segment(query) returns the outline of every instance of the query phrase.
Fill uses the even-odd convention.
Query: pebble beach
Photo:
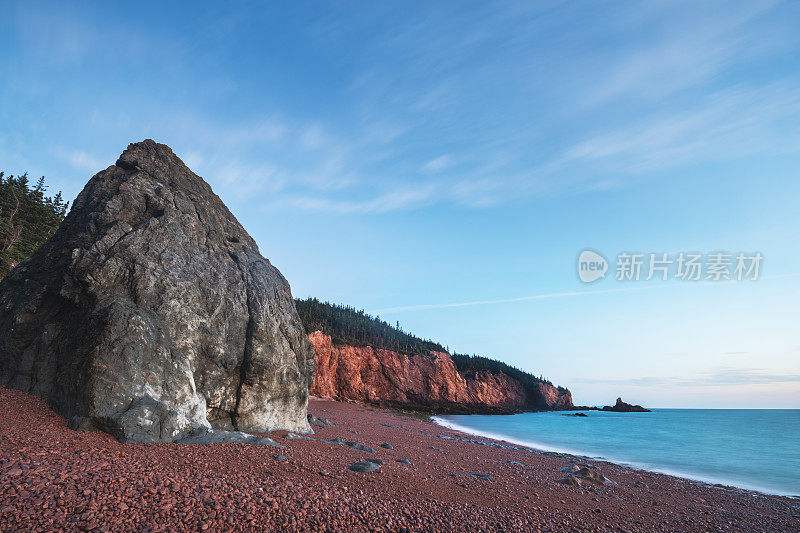
[[[267,434],[278,446],[238,444],[123,444],[101,431],[74,431],[39,398],[14,390],[0,390],[0,531],[61,531],[547,531],[800,531],[800,500],[702,483],[563,454],[542,452],[449,430],[421,417],[349,403],[311,399],[308,412],[335,425],[314,427],[314,435],[293,435],[281,430]]]

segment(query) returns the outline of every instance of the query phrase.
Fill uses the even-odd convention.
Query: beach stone
[[[353,449],[370,453],[376,453],[378,452],[374,449],[366,446],[360,443],[354,442],[352,443],[348,443],[348,446],[352,448]]]
[[[275,457],[275,460],[280,461],[285,461],[289,459],[289,456],[285,455],[279,455]]]
[[[309,424],[314,425],[320,427],[335,427],[334,423],[327,419],[322,417],[317,417],[310,413],[307,416]]]
[[[378,458],[368,458],[367,457],[366,462],[376,463],[375,464],[381,465],[385,464],[384,461]]]
[[[594,467],[590,465],[580,464],[573,464],[562,468],[558,471],[566,472],[577,479],[597,485],[604,485],[610,481]]]
[[[305,435],[300,435],[290,432],[289,432],[284,435],[285,440],[286,439],[293,440],[315,440]]]
[[[212,429],[208,430],[204,429],[176,441],[183,444],[213,444],[226,442],[259,445],[265,445],[283,448],[269,437],[261,437],[241,432],[235,431],[216,430]]]
[[[388,450],[393,450],[394,448],[391,444],[387,443],[383,442],[385,443],[380,444],[380,448],[381,447]]]
[[[559,483],[575,487],[580,487],[584,485],[584,481],[572,475],[569,475],[564,478],[558,480]]]
[[[347,467],[351,470],[362,473],[367,473],[375,471],[381,468],[381,466],[372,462],[357,462]]]
[[[281,428],[297,432],[311,432],[306,415],[309,383],[315,370],[314,353],[295,308],[288,282],[260,253],[255,242],[204,180],[192,172],[167,146],[149,140],[129,145],[116,163],[92,177],[72,205],[70,213],[53,236],[28,259],[19,264],[0,283],[0,385],[45,397],[56,411],[79,427],[86,421],[126,442],[162,442],[182,440],[199,430],[218,429],[261,433]]]
[[[396,462],[404,464],[409,465],[409,466],[413,464],[411,461],[405,458],[401,458],[396,460],[398,461]]]

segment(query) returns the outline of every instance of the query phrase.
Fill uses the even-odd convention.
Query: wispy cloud
[[[666,286],[667,285],[642,285],[644,286],[581,291],[575,291],[548,293],[519,297],[501,299],[460,302],[437,304],[427,304],[393,307],[374,310],[368,312],[375,315],[382,315],[413,311],[465,307],[511,303],[548,299],[569,298],[602,294],[648,290],[654,289]]]
[[[193,152],[194,169],[225,191],[273,210],[291,208],[348,215],[410,210],[431,206],[487,209],[559,195],[586,194],[620,188],[665,169],[756,155],[763,156],[800,152],[794,125],[800,120],[800,77],[786,77],[787,69],[767,69],[763,66],[795,50],[798,38],[775,4],[742,2],[729,9],[689,2],[619,7],[515,2],[466,10],[439,3],[421,7],[415,17],[396,16],[393,6],[376,6],[361,15],[374,22],[363,26],[335,11],[318,15],[298,33],[314,59],[334,58],[341,63],[320,77],[327,83],[324,96],[305,86],[301,98],[335,99],[335,104],[312,109],[279,92],[264,99],[254,85],[265,82],[256,75],[233,75],[235,44],[226,39],[278,15],[247,10],[197,18],[198,30],[207,35],[212,46],[205,46],[181,33],[110,24],[103,13],[19,5],[13,18],[21,40],[19,64],[36,63],[104,72],[120,64],[134,70],[146,62],[152,81],[133,80],[124,100],[92,99],[91,124],[93,134],[129,139],[152,137],[171,145],[182,154]],[[62,157],[78,170],[96,170],[110,164],[70,146]],[[356,56],[337,53],[350,45],[355,27],[369,44]],[[38,90],[48,91],[52,73],[47,72]],[[162,100],[160,91],[181,97]],[[11,102],[32,91],[8,96]],[[291,81],[281,84],[291,93]]]
[[[758,368],[745,368],[719,367],[690,377],[645,377],[625,379],[577,379],[576,381],[584,383],[594,383],[614,385],[625,385],[647,387],[670,386],[684,386],[688,387],[705,386],[727,386],[758,385],[784,383],[800,383],[800,373],[790,373],[780,374]]]
[[[405,209],[417,208],[430,202],[436,187],[428,186],[413,189],[392,191],[367,200],[360,201],[332,200],[320,197],[290,197],[279,200],[283,207],[287,206],[310,210],[342,214],[376,214]]]
[[[568,149],[561,159],[556,160],[557,166],[577,163],[590,164],[608,171],[639,173],[658,169],[662,170],[686,163],[735,158],[753,154],[773,154],[798,152],[798,144],[794,139],[780,137],[780,124],[788,116],[800,115],[800,81],[794,78],[757,88],[741,86],[713,93],[701,99],[693,108],[678,112],[662,113],[598,135]]]
[[[409,305],[370,310],[371,314],[391,314],[412,311],[466,307],[512,303],[538,300],[576,297],[658,289],[672,289],[693,287],[698,288],[709,288],[730,286],[740,282],[732,279],[725,281],[700,281],[689,284],[685,283],[663,283],[646,285],[619,287],[620,288],[544,293],[535,295],[498,299],[480,300],[461,302]],[[800,271],[775,275],[761,276],[761,281],[796,277],[800,276]],[[738,354],[747,352],[728,352],[728,354]]]
[[[437,157],[427,162],[423,165],[422,170],[426,172],[431,172],[435,173],[446,169],[453,164],[453,158],[449,154],[445,154]]]
[[[662,99],[682,90],[710,82],[729,69],[763,55],[775,46],[781,46],[777,39],[764,39],[756,20],[773,6],[774,2],[742,3],[731,9],[721,11],[709,4],[705,6],[694,2],[678,2],[673,5],[658,5],[641,8],[633,21],[650,26],[657,20],[664,22],[658,31],[635,46],[621,50],[619,56],[607,66],[599,82],[591,86],[585,104],[600,105],[614,99],[643,100]]]
[[[112,164],[113,164],[113,161],[104,161],[97,157],[93,156],[82,150],[72,150],[64,148],[60,148],[58,151],[59,156],[78,170],[89,172],[98,172]]]

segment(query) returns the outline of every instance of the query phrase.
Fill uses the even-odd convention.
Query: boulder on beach
[[[382,466],[373,462],[357,462],[347,467],[351,470],[361,473],[369,473],[378,470]]]
[[[207,435],[210,429],[262,432],[279,429],[310,433],[306,412],[309,383],[315,368],[313,351],[296,311],[287,280],[259,252],[257,245],[204,180],[192,172],[167,146],[148,140],[128,146],[117,162],[90,179],[55,235],[0,282],[0,385],[23,390],[46,398],[57,412],[68,418],[72,427],[103,429],[123,441],[142,442],[178,441],[196,433]]]
[[[588,483],[595,485],[604,485],[610,481],[594,467],[590,465],[582,464],[573,464],[560,469],[560,471],[568,474],[565,478],[560,480],[561,483],[578,486]]]
[[[335,423],[334,423],[326,418],[316,416],[310,413],[307,416],[309,424],[320,427],[335,427]]]

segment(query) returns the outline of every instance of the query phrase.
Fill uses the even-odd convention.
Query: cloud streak
[[[581,291],[573,291],[549,293],[512,298],[438,304],[428,304],[392,307],[368,311],[375,315],[382,315],[413,311],[454,308],[513,303],[540,300],[578,297],[603,294],[649,290],[663,287],[667,285],[647,285],[643,286]]]
[[[603,384],[622,386],[657,387],[671,386],[690,387],[758,385],[787,383],[800,383],[800,373],[791,373],[779,374],[758,368],[743,368],[721,367],[690,377],[645,377],[625,379],[577,379],[576,381],[584,383]]]
[[[492,305],[549,299],[570,298],[585,296],[642,291],[664,288],[713,287],[728,286],[742,282],[732,279],[723,281],[701,281],[689,283],[663,283],[635,286],[629,286],[610,289],[602,289],[579,291],[570,291],[546,293],[519,297],[436,304],[424,304],[390,307],[367,311],[373,315],[382,314],[390,314],[413,311]],[[800,271],[782,274],[762,276],[760,280],[782,279],[800,276]],[[732,354],[745,352],[728,352]]]

